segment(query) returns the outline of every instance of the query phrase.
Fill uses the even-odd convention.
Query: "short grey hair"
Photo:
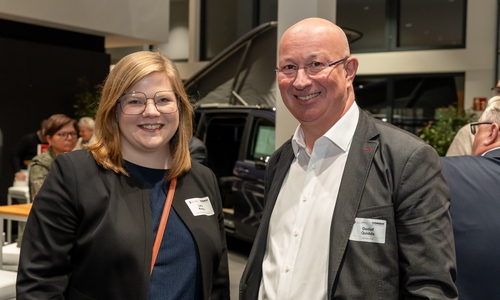
[[[496,102],[500,101],[500,96],[494,96],[490,98],[487,103],[487,106],[489,106],[495,103]]]
[[[500,101],[493,101],[489,101],[489,103],[485,110],[482,114],[480,120],[482,122],[491,122],[496,123],[500,126]],[[500,96],[499,99],[500,100]]]
[[[80,118],[77,125],[79,126],[77,127],[84,126],[85,126],[91,130],[94,130],[95,125],[95,121],[92,118],[88,117],[83,117],[81,118]]]

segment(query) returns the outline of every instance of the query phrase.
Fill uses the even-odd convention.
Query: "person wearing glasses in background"
[[[342,29],[329,21],[318,18],[309,18],[301,21],[289,28],[282,36],[278,53],[277,81],[284,104],[300,123],[291,139],[286,142],[271,156],[266,169],[263,216],[240,285],[240,299],[364,299],[457,299],[458,295],[454,281],[456,275],[453,233],[449,212],[449,191],[441,171],[441,165],[436,151],[414,135],[370,116],[356,105],[353,84],[359,61],[350,55],[347,38]]]
[[[95,141],[83,149],[60,155],[55,159],[52,168],[35,200],[26,225],[18,272],[17,299],[134,299],[138,300],[173,299],[229,299],[229,282],[227,252],[223,220],[222,204],[216,178],[211,170],[190,159],[188,142],[192,134],[193,107],[187,96],[175,65],[163,55],[148,51],[140,51],[126,56],[118,62],[105,80],[95,122]]]
[[[42,153],[33,157],[30,163],[28,180],[29,194],[31,201],[33,201],[45,180],[52,166],[53,161],[59,154],[71,151],[75,146],[77,141],[76,124],[75,120],[63,114],[54,114],[44,122],[43,128],[44,138],[49,145],[49,148]],[[17,245],[20,248],[22,244],[25,222],[19,222]]]
[[[52,163],[59,154],[68,152],[73,150],[77,142],[76,121],[73,119],[63,114],[53,114],[45,123],[44,131],[45,139],[50,146],[47,150],[33,158],[30,164],[29,173],[29,190],[31,202],[33,201],[48,174],[51,169]]]
[[[472,146],[474,138],[470,131],[470,123],[465,125],[461,128],[459,130],[454,137],[451,144],[447,151],[446,156],[472,155]],[[500,80],[495,87],[491,88],[492,96],[487,103],[487,107],[495,102],[500,100]]]
[[[451,191],[451,205],[450,209],[455,237],[458,274],[456,284],[458,288],[461,300],[492,299],[500,299],[500,276],[498,272],[500,268],[500,261],[493,259],[500,247],[500,241],[495,234],[500,226],[500,184],[500,102],[496,102],[485,109],[478,122],[471,123],[469,128],[474,138],[472,149],[472,155],[445,157],[441,158],[443,165],[443,171]]]

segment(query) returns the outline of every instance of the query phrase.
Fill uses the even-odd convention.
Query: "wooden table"
[[[3,233],[4,227],[4,220],[22,221],[26,222],[27,219],[32,206],[31,202],[30,204],[24,204],[12,205],[0,206],[0,233]],[[0,270],[3,266],[3,251],[0,251]]]

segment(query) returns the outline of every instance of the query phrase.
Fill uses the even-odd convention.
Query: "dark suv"
[[[226,232],[240,239],[253,242],[261,217],[263,206],[263,183],[266,161],[275,149],[275,113],[276,91],[275,76],[277,28],[276,22],[271,22],[259,26],[238,40],[216,57],[202,69],[185,82],[186,92],[197,100],[198,108],[196,112],[195,135],[206,144],[208,155],[208,165],[217,176],[224,205]]]
[[[206,144],[208,155],[208,166],[217,176],[224,207],[226,232],[240,239],[252,242],[259,224],[263,208],[263,183],[266,161],[275,149],[275,111],[271,109],[239,106],[219,107],[201,108],[197,110],[197,122],[196,135]]]

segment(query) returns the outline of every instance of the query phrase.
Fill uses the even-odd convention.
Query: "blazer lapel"
[[[276,201],[281,188],[281,186],[289,169],[294,157],[293,149],[291,145],[291,140],[288,140],[283,146],[280,156],[276,159],[276,163],[272,166],[269,166],[272,168],[269,173],[268,180],[265,184],[266,184],[267,196],[265,197],[266,201],[265,206],[273,208]]]
[[[341,183],[333,216],[330,234],[330,249],[328,283],[328,299],[332,298],[335,279],[337,278],[340,265],[342,261],[364,189],[374,155],[378,149],[379,144],[378,139],[378,132],[371,118],[364,112],[360,110],[359,120],[349,152]]]
[[[291,146],[291,142],[289,139],[276,153],[276,158],[272,160],[273,165],[269,164],[268,167],[265,185],[266,192],[264,209],[260,225],[255,238],[252,249],[249,255],[247,265],[242,276],[242,285],[240,285],[240,298],[249,299],[257,299],[258,292],[262,276],[262,264],[266,249],[270,218],[282,184],[287,173],[294,156],[293,150]]]

